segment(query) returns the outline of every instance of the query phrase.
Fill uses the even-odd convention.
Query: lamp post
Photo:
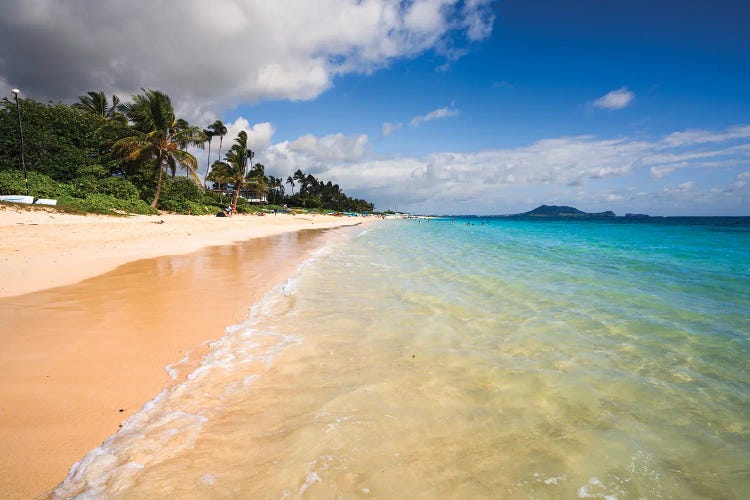
[[[26,196],[29,195],[27,174],[25,164],[25,149],[24,144],[22,124],[20,111],[20,107],[18,99],[18,94],[21,92],[17,89],[12,89],[12,93],[14,94],[17,110],[21,148],[22,167],[24,172],[25,192]]]

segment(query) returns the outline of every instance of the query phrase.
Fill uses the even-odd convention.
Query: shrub
[[[184,177],[177,177],[175,178],[167,178],[163,181],[158,204],[159,208],[165,210],[179,213],[190,214],[200,214],[209,213],[202,207],[203,195],[203,189],[192,180]]]
[[[237,202],[237,213],[254,213],[259,211],[258,207],[251,204],[245,199],[240,197]]]
[[[104,167],[98,164],[94,164],[90,165],[80,166],[77,173],[78,177],[86,177],[103,178],[110,174]]]
[[[139,199],[139,194],[138,190],[131,182],[126,179],[117,177],[107,177],[100,179],[92,177],[84,177],[75,180],[73,183],[73,196],[84,199],[91,194],[104,194],[125,200],[132,200]]]
[[[110,195],[125,200],[139,200],[139,192],[135,185],[125,178],[117,177],[108,177],[98,181],[96,189],[98,193]]]
[[[72,184],[73,188],[72,195],[77,198],[85,199],[89,194],[94,194],[98,192],[97,189],[98,179],[91,177],[82,177],[74,180]]]
[[[58,198],[71,195],[73,191],[72,185],[59,182],[45,175],[32,171],[28,171],[28,186],[30,195],[39,198]],[[18,170],[5,170],[0,172],[0,194],[21,194],[25,193],[24,178],[23,172]]]
[[[140,199],[122,199],[109,195],[97,193],[92,193],[83,198],[77,198],[70,196],[64,197],[59,200],[59,205],[65,209],[72,209],[95,213],[111,215],[119,211],[135,214],[155,214],[159,212]]]

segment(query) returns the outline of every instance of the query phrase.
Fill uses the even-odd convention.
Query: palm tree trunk
[[[209,145],[207,163],[207,168],[206,173],[204,177],[204,188],[208,190],[207,181],[207,177],[209,173],[210,167],[210,161],[211,145],[211,141],[209,141]]]
[[[162,185],[162,179],[164,170],[163,169],[161,165],[161,160],[159,163],[159,172],[156,189],[155,196],[153,200],[150,205],[151,207],[156,208],[158,200],[160,194],[160,190]]]
[[[236,212],[236,208],[239,195],[242,185],[236,183],[235,186],[231,207],[231,213],[233,216]]]

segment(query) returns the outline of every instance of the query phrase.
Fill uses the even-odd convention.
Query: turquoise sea
[[[246,322],[231,326],[197,368],[181,373],[180,364],[171,367],[176,381],[123,425],[122,429],[76,465],[55,495],[126,498],[559,498],[746,498],[750,491],[750,218],[677,218],[582,220],[485,218],[387,221],[333,232],[329,243],[298,269],[294,277],[253,306]]]

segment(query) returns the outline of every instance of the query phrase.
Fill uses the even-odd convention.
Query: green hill
[[[573,207],[567,206],[542,205],[532,210],[524,213],[518,214],[520,216],[553,217],[614,217],[615,213],[611,211],[607,211],[599,213],[587,213]]]

